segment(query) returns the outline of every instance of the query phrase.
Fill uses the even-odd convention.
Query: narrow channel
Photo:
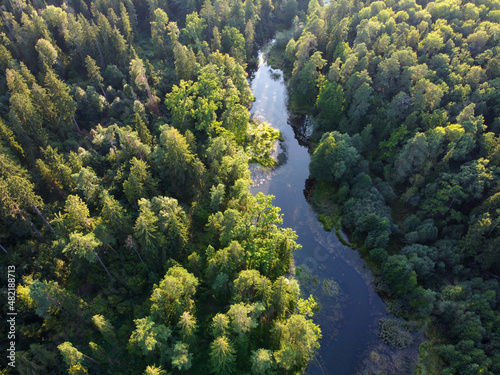
[[[309,367],[308,374],[351,375],[356,373],[364,359],[370,355],[370,347],[378,343],[377,328],[377,320],[386,315],[384,303],[377,294],[373,284],[373,276],[364,267],[358,252],[342,244],[333,232],[325,231],[304,195],[305,182],[309,175],[308,167],[310,159],[308,149],[301,140],[307,137],[310,127],[307,123],[297,124],[287,110],[287,98],[286,87],[281,70],[272,70],[265,61],[265,54],[261,51],[259,67],[251,81],[251,87],[256,100],[251,111],[254,118],[269,123],[272,127],[281,131],[283,138],[279,157],[283,160],[281,164],[273,170],[267,170],[255,165],[251,166],[253,182],[252,193],[261,192],[275,196],[274,205],[280,207],[284,218],[283,226],[293,228],[298,235],[298,243],[302,244],[302,249],[295,252],[294,258],[302,288],[307,294],[312,293],[321,305],[321,310],[312,317],[321,327],[323,336],[317,358]]]

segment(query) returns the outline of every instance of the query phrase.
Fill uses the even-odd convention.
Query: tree
[[[140,102],[136,101],[134,104],[134,112],[133,126],[135,130],[138,133],[139,137],[143,143],[149,146],[153,145],[152,144],[153,138],[143,118],[144,112],[144,106]]]
[[[5,154],[0,154],[0,211],[2,215],[4,224],[10,218],[20,218],[22,222],[28,224],[34,229],[37,234],[42,235],[31,221],[29,211],[34,210],[47,226],[52,230],[52,228],[46,219],[40,211],[43,207],[44,203],[41,197],[34,193],[35,186],[28,178],[28,173]]]
[[[296,105],[301,106],[312,106],[316,100],[317,94],[317,80],[319,76],[319,71],[326,65],[326,60],[322,59],[322,54],[320,51],[316,51],[302,66],[300,69],[297,69],[297,60],[295,64],[292,80],[293,88],[293,93],[292,97]],[[297,56],[301,51],[299,46]]]
[[[216,338],[227,335],[229,331],[229,327],[230,321],[227,315],[219,313],[214,316],[210,325],[210,331],[213,337]]]
[[[186,311],[182,314],[178,323],[177,324],[182,341],[189,343],[193,341],[195,332],[197,328],[196,318]]]
[[[183,268],[179,266],[174,266],[168,270],[164,278],[160,281],[159,285],[155,285],[151,298],[152,305],[151,308],[151,313],[155,320],[171,324],[179,320],[183,313],[193,311],[194,307],[194,302],[193,298],[196,292],[198,281],[194,275],[188,272]]]
[[[192,362],[192,355],[189,351],[189,346],[185,343],[181,342],[177,342],[173,348],[172,361],[172,367],[173,367],[180,371],[182,370],[186,370],[190,369],[192,365],[191,360]]]
[[[169,22],[168,16],[163,9],[157,8],[159,9],[154,10],[154,19],[150,22],[151,26],[151,35],[155,51],[159,56],[165,56],[167,51],[167,26]]]
[[[288,0],[284,2],[282,12],[280,12],[280,17],[284,23],[287,28],[290,28],[294,19],[298,12],[298,4],[297,0]]]
[[[417,280],[415,271],[412,268],[405,255],[392,255],[387,258],[382,267],[382,274],[385,281],[389,287],[391,292],[401,297],[404,297],[410,293],[417,285]]]
[[[319,93],[316,102],[316,107],[320,110],[319,117],[321,120],[320,125],[322,130],[335,130],[340,122],[344,112],[344,105],[345,101],[342,86],[334,82],[323,81],[320,85]]]
[[[212,211],[212,212],[216,212],[220,211],[223,205],[225,192],[225,186],[222,184],[218,184],[217,186],[213,185],[210,190],[210,194],[211,198],[210,207]]]
[[[233,133],[237,142],[242,143],[246,136],[249,123],[250,119],[250,115],[249,111],[245,107],[240,104],[235,104],[228,107],[222,116],[223,124],[222,122],[223,127],[227,129]]]
[[[211,50],[213,51],[212,47],[212,31],[214,26],[217,22],[217,16],[216,11],[211,1],[212,0],[204,0],[203,4],[200,11],[200,15],[205,21],[207,25],[207,39],[209,42]]]
[[[463,214],[452,206],[462,203],[467,196],[462,187],[456,179],[452,178],[445,178],[437,181],[428,187],[428,196],[422,206],[422,207],[427,213],[441,217],[445,217],[445,221],[455,221],[460,222],[465,219]]]
[[[188,224],[187,215],[176,199],[173,198],[157,196],[151,200],[151,208],[157,216],[159,229],[164,237],[164,242],[170,253],[170,256],[176,259],[185,255],[184,250],[188,242]]]
[[[300,371],[304,369],[313,356],[315,350],[319,348],[318,340],[321,338],[321,333],[320,328],[311,321],[300,315],[293,315],[283,323],[277,321],[273,330],[279,341],[279,349],[274,352],[274,357],[278,366],[283,369],[288,371],[292,370],[296,370]]]
[[[87,72],[88,77],[95,82],[97,82],[103,94],[107,101],[107,96],[105,91],[102,85],[103,83],[103,77],[101,76],[100,69],[96,62],[92,57],[88,56],[85,59],[85,61]]]
[[[220,273],[224,273],[232,278],[236,272],[237,272],[243,267],[244,257],[244,251],[240,244],[236,241],[232,241],[230,245],[223,249],[219,250],[212,256],[208,258],[207,275],[211,278],[209,279],[214,279],[216,275]]]
[[[316,52],[317,42],[317,38],[313,34],[309,32],[305,32],[298,40],[295,45],[295,60],[293,69],[292,76],[296,76],[302,69],[309,60],[312,54]],[[321,57],[321,51],[320,54]]]
[[[199,16],[197,12],[190,13],[186,17],[186,24],[185,28],[181,32],[181,37],[186,45],[192,46],[194,52],[208,52],[208,47],[207,43],[203,39],[203,33],[207,26],[204,19]]]
[[[262,307],[262,304],[257,304],[251,305],[243,303],[239,303],[231,305],[229,311],[228,309],[227,315],[230,319],[230,325],[234,333],[238,336],[239,340],[243,339],[251,330],[257,326],[256,315],[258,315]]]
[[[58,57],[57,51],[54,47],[51,42],[45,39],[41,38],[36,44],[35,48],[39,54],[40,61],[43,69],[50,69],[53,65]]]
[[[418,46],[419,50],[423,51],[424,54],[431,56],[438,53],[444,46],[444,40],[441,34],[437,31],[434,31],[427,34],[421,41]]]
[[[256,270],[242,270],[234,281],[234,285],[233,300],[236,302],[242,301],[243,302],[253,302],[260,301],[264,302],[268,300],[271,289],[271,284],[270,280],[263,276]]]
[[[99,178],[91,167],[84,167],[80,169],[79,173],[72,174],[71,176],[74,180],[76,184],[76,188],[81,191],[82,191],[87,201],[92,202],[96,200],[101,188]]]
[[[225,26],[222,31],[221,36],[221,45],[223,53],[227,53],[233,57],[234,57],[236,61],[243,64],[246,58],[246,53],[245,38],[237,28],[228,26]]]
[[[213,233],[218,235],[221,246],[227,246],[234,240],[240,242],[245,250],[245,259],[247,268],[257,269],[265,276],[274,279],[289,271],[291,264],[291,257],[294,250],[301,247],[295,242],[296,236],[295,232],[289,229],[278,228],[277,225],[283,222],[278,208],[272,205],[273,196],[267,196],[259,192],[255,198],[250,196],[246,197],[248,210],[243,215],[233,209],[228,209],[223,213],[212,215],[207,226],[214,225],[219,228]]]
[[[129,343],[139,348],[144,356],[152,352],[160,353],[162,359],[167,358],[168,342],[172,331],[164,325],[155,323],[151,317],[147,317],[145,318],[133,320],[137,328],[132,333],[129,340]]]
[[[191,196],[200,184],[200,180],[204,171],[204,166],[190,150],[185,137],[176,129],[172,127],[164,126],[161,128],[160,141],[160,145],[156,147],[153,156],[156,165],[159,170],[159,174],[164,184],[170,188],[177,196],[182,197]]]
[[[418,133],[405,144],[394,163],[397,178],[405,178],[414,174],[417,169],[422,165],[429,155],[431,151],[431,148],[425,134],[423,133]]]
[[[21,145],[17,142],[16,137],[14,133],[11,128],[6,125],[3,120],[0,119],[0,136],[2,137],[3,141],[15,154],[17,156],[21,159],[24,159],[26,156],[24,151]]]
[[[133,31],[132,24],[130,20],[129,13],[125,4],[121,3],[120,4],[120,15],[119,24],[121,29],[121,33],[123,34],[125,38],[128,43],[132,43],[133,41]],[[131,15],[134,16],[134,14]],[[129,5],[130,7],[130,2]]]
[[[63,253],[68,253],[73,256],[77,258],[82,258],[92,263],[97,259],[104,269],[112,281],[114,281],[114,279],[111,275],[99,256],[96,251],[96,250],[102,243],[96,238],[94,233],[89,233],[84,235],[79,232],[75,232],[69,234],[69,241],[63,250]]]
[[[374,91],[369,82],[363,82],[357,88],[352,90],[352,95],[349,99],[349,108],[347,111],[349,121],[345,123],[346,128],[342,127],[339,130],[352,133],[359,132],[362,126],[363,122],[363,118],[368,112],[371,105],[373,95],[373,91]],[[357,74],[355,74],[353,80],[359,77]]]
[[[164,371],[161,367],[153,366],[147,366],[146,370],[144,371],[143,375],[167,375],[166,371]]]
[[[412,102],[416,109],[421,110],[432,110],[438,107],[443,96],[448,89],[445,83],[439,86],[429,81],[428,79],[422,78],[416,83],[412,89]]]
[[[133,157],[130,162],[131,165],[129,178],[123,183],[123,190],[126,197],[129,202],[134,205],[142,198],[147,198],[148,194],[153,188],[153,184],[151,175],[148,170],[148,166],[146,162],[135,157]]]
[[[130,75],[139,90],[145,90],[147,94],[149,107],[157,114],[159,114],[159,110],[157,104],[159,100],[154,94],[150,87],[146,74],[146,70],[144,64],[142,60],[137,58],[138,59],[132,59],[130,63]]]
[[[115,342],[116,338],[115,332],[115,328],[113,326],[103,315],[97,314],[92,317],[92,321],[94,324],[107,340],[111,343]]]
[[[29,286],[29,296],[32,300],[36,302],[36,314],[42,318],[48,318],[56,311],[64,312],[63,308],[58,300],[60,290],[59,286],[57,282],[49,282],[41,281],[37,280]],[[55,307],[58,310],[54,310]]]
[[[121,203],[117,200],[105,189],[100,195],[102,207],[101,210],[100,217],[103,223],[108,227],[115,233],[117,238],[122,238],[126,234],[130,233],[131,226],[130,219],[126,211]]]
[[[150,202],[145,199],[141,199],[138,203],[140,212],[134,227],[134,236],[141,246],[142,251],[147,255],[147,259],[151,259],[153,264],[157,264],[158,258],[164,262],[166,261],[164,252],[160,252],[160,248],[163,238],[159,232],[158,234],[158,219],[151,209]],[[158,256],[159,251],[161,256],[159,258]]]
[[[68,367],[70,367],[82,364],[84,355],[69,342],[65,342],[57,346],[62,356],[64,361]]]
[[[71,169],[67,164],[63,155],[59,153],[57,148],[53,149],[50,145],[46,148],[41,150],[44,159],[37,159],[36,163],[43,178],[51,189],[61,192],[62,189],[66,189],[70,190],[74,187],[75,183],[71,176]]]
[[[482,30],[479,30],[469,35],[466,40],[467,42],[468,47],[473,57],[484,51],[486,44],[487,44],[490,37],[486,31]]]
[[[80,129],[75,119],[76,103],[70,93],[69,87],[61,80],[60,80],[52,69],[47,69],[44,78],[44,84],[51,101],[54,106],[54,110],[56,114],[55,127],[60,129],[62,134],[67,134],[63,130],[64,128],[68,128],[74,124],[79,133]]]
[[[62,224],[64,225],[64,229],[69,232],[77,232],[86,231],[92,227],[92,222],[90,218],[90,213],[88,208],[86,204],[82,201],[80,197],[76,195],[69,195],[66,200],[64,209],[64,213],[62,217]]]
[[[212,30],[213,37],[211,41],[212,51],[217,51],[222,50],[222,40],[221,35],[217,26],[214,26],[213,31]]]
[[[182,80],[190,80],[194,78],[199,67],[199,65],[196,60],[195,55],[192,49],[187,47],[183,45],[179,42],[179,29],[176,22],[170,22],[168,25],[169,34],[173,47],[174,57],[175,61],[175,65],[177,76]]]
[[[325,133],[322,137],[319,145],[314,152],[311,161],[309,168],[311,177],[315,178],[321,181],[332,182],[341,182],[346,174],[352,171],[353,167],[358,164],[361,158],[358,151],[353,145],[352,139],[348,135],[335,132],[330,133]]]
[[[233,374],[236,369],[235,365],[236,361],[235,351],[230,342],[226,336],[220,336],[215,339],[210,345],[209,359],[209,363],[211,372],[217,375],[228,375]]]
[[[268,300],[269,309],[271,313],[276,315],[279,317],[289,317],[296,309],[300,294],[300,288],[296,279],[289,279],[281,275],[273,284]]]
[[[9,118],[13,125],[13,129],[28,155],[33,158],[36,153],[36,149],[40,146],[46,146],[48,138],[47,132],[42,126],[43,116],[35,105],[33,95],[25,79],[18,70],[6,68],[6,79],[10,94],[9,103]]]
[[[47,372],[57,364],[57,354],[48,350],[41,344],[31,344],[28,351],[18,352],[16,354],[16,367],[18,368],[20,375],[29,375],[35,373],[40,373]]]
[[[254,25],[252,21],[253,20],[248,20],[246,24],[245,31],[245,39],[246,51],[246,55],[248,58],[253,55],[252,54],[254,49],[254,40],[255,36]],[[253,1],[251,0],[246,3],[250,3]]]
[[[259,349],[252,352],[251,360],[252,364],[252,374],[257,375],[262,375],[267,374],[275,368],[275,362],[271,351],[266,349]]]
[[[192,121],[192,111],[194,110],[195,96],[197,92],[197,86],[191,81],[187,81],[181,80],[179,85],[174,85],[171,92],[166,95],[165,105],[169,108],[172,114],[173,126],[179,129],[187,129],[194,128]]]

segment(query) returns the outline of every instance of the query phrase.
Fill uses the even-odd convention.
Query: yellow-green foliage
[[[281,133],[273,128],[265,122],[261,123],[251,122],[248,131],[245,146],[247,154],[251,162],[255,162],[267,167],[267,166],[271,167],[275,165],[276,161],[272,155],[276,148],[276,141],[281,138]]]

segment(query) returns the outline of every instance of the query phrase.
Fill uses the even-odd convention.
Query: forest
[[[4,318],[0,334],[6,347],[0,360],[0,374],[246,374],[302,374],[318,348],[322,330],[313,320],[319,306],[313,296],[304,295],[293,272],[293,252],[302,246],[293,229],[283,227],[283,218],[271,195],[251,194],[250,162],[273,168],[272,147],[281,135],[269,125],[253,120],[248,112],[254,100],[247,74],[257,63],[257,51],[264,42],[275,39],[269,60],[286,74],[290,110],[313,118],[315,132],[311,135],[310,200],[325,226],[342,226],[376,277],[377,287],[392,314],[417,324],[427,337],[420,345],[417,374],[500,374],[500,2],[496,0],[391,0],[381,1],[331,0],[325,4],[317,0],[101,0],[2,1],[0,43],[0,246],[2,317],[16,312],[14,332]]]

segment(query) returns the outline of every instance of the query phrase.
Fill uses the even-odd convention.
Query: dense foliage
[[[297,235],[283,226],[279,208],[272,206],[272,196],[250,194],[249,159],[270,165],[270,147],[279,134],[267,125],[253,123],[247,110],[254,99],[247,82],[246,61],[255,61],[256,44],[272,34],[275,15],[285,5],[278,1],[231,0],[179,1],[108,0],[53,2],[22,1],[4,2],[1,11],[0,65],[4,74],[0,75],[0,235],[2,271],[13,264],[17,281],[16,370],[11,369],[2,354],[2,373],[39,374],[151,374],[180,373],[247,374],[301,373],[314,353],[321,335],[318,327],[309,319],[316,304],[312,298],[302,299],[297,281],[289,274]],[[2,301],[7,301],[7,282],[2,282]],[[8,325],[2,325],[0,335],[7,338]],[[3,317],[9,305],[2,303]]]
[[[283,51],[283,66],[289,77],[292,108],[313,114],[316,120],[316,145],[310,166],[310,175],[316,182],[317,191],[330,187],[332,199],[354,241],[360,244],[377,275],[379,288],[389,299],[393,313],[424,321],[432,343],[421,345],[422,373],[463,374],[500,374],[500,226],[500,158],[500,2],[493,0],[412,0],[362,1],[332,0],[324,7],[311,0],[305,14],[297,11],[289,32],[277,40],[277,48]]]

